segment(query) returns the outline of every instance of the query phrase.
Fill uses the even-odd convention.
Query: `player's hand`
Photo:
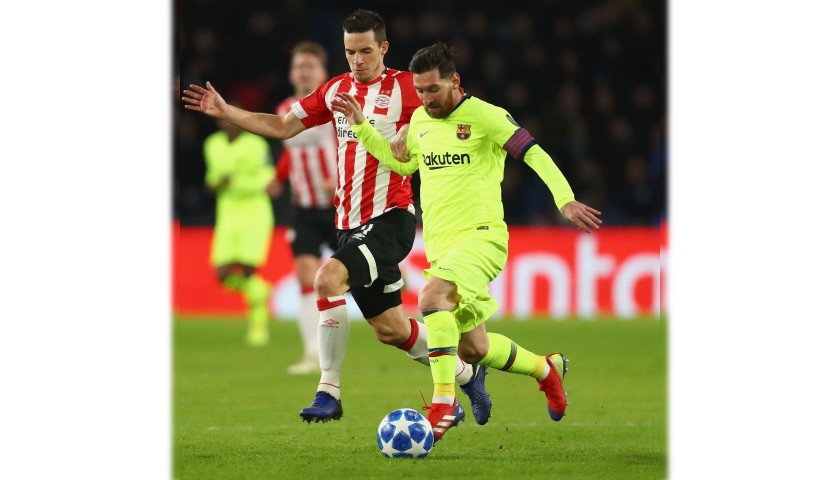
[[[345,115],[350,125],[355,125],[362,124],[365,120],[361,107],[357,100],[351,95],[345,92],[340,92],[336,96],[332,101],[332,107]]]
[[[321,187],[322,191],[329,195],[330,197],[334,196],[336,188],[336,183],[334,182],[324,182],[320,184],[320,189]]]
[[[407,139],[408,125],[406,124],[398,130],[397,134],[391,142],[391,150],[394,157],[401,162],[408,162],[410,159],[410,155],[407,146]]]
[[[573,200],[565,204],[560,210],[565,218],[579,229],[591,234],[592,229],[598,229],[602,221],[596,216],[601,214],[601,212],[582,203]]]
[[[185,108],[191,110],[198,111],[215,118],[219,118],[223,119],[228,108],[228,105],[222,97],[214,88],[209,81],[206,83],[207,89],[194,84],[190,84],[190,89],[183,90],[184,95],[181,100],[185,102]]]
[[[272,198],[278,198],[282,194],[283,186],[275,177],[266,187],[266,193]]]

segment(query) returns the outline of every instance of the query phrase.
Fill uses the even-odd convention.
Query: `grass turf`
[[[488,323],[489,330],[505,334],[525,348],[543,354],[560,350],[571,360],[565,386],[570,395],[566,418],[556,423],[548,418],[544,396],[532,378],[491,370],[485,382],[494,404],[491,420],[482,427],[474,422],[467,397],[456,390],[468,413],[465,421],[450,431],[425,460],[385,459],[376,446],[376,428],[384,415],[400,406],[421,410],[421,390],[428,401],[432,394],[431,376],[428,368],[409,360],[402,351],[377,343],[371,328],[363,322],[353,322],[342,377],[343,419],[323,424],[301,422],[297,412],[311,402],[319,376],[290,376],[284,368],[298,360],[302,351],[295,322],[272,322],[272,341],[268,347],[252,348],[244,344],[245,322],[205,317],[173,320],[173,476],[178,479],[437,478],[497,478],[654,479],[666,477],[666,368],[666,320],[530,321],[501,321]]]

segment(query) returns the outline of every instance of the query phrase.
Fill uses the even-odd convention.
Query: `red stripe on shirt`
[[[345,217],[342,223],[349,228],[350,222],[350,217],[352,206],[350,194],[353,188],[353,176],[355,172],[356,151],[359,141],[347,141],[348,153],[345,158],[345,190],[346,194],[344,199]],[[356,84],[356,91],[354,95],[355,99],[359,102],[362,111],[365,106],[365,98],[369,86]],[[352,155],[349,154],[352,148]]]
[[[305,181],[307,196],[309,198],[309,202],[303,205],[309,208],[316,206],[318,202],[317,198],[316,187],[314,184],[310,170],[310,161],[307,149],[300,149],[302,169],[303,173],[303,178]]]
[[[318,164],[320,168],[321,177],[322,181],[322,186],[327,185],[332,185],[333,189],[335,186],[332,181],[333,176],[330,175],[329,168],[327,164],[327,153],[324,147],[320,147],[318,150]],[[318,206],[321,208],[327,208],[329,200],[328,199],[326,204],[322,204],[319,202]],[[327,195],[324,192],[323,195]]]
[[[378,171],[379,161],[371,154],[367,152],[362,189],[360,215],[362,224],[366,223],[373,215],[373,200],[376,187],[376,178]]]
[[[377,96],[377,98],[385,99],[382,97],[388,97],[388,105],[383,107],[383,106],[376,105],[376,106],[373,112],[375,114],[386,115],[390,106],[391,98],[394,85],[395,81],[395,77],[392,75],[388,75],[382,80],[380,90]]]
[[[373,155],[367,153],[365,159],[365,166],[364,175],[361,187],[362,191],[360,202],[360,223],[364,224],[370,220],[373,216],[373,201],[376,190],[376,177],[378,172],[379,162]],[[379,92],[375,98],[379,98],[380,95],[386,95],[390,99],[395,79],[386,72],[386,76],[381,82],[379,88]],[[373,111],[374,114],[386,115],[390,106],[390,102],[388,107],[382,107],[376,106]],[[366,87],[364,94],[368,93]]]
[[[354,170],[354,163],[358,142],[348,142],[345,143],[344,160],[344,178],[341,182],[343,189],[343,198],[339,199],[339,205],[343,206],[344,212],[340,219],[337,215],[336,227],[340,229],[347,229],[349,224],[350,204],[351,200],[350,196],[352,187],[352,178]],[[341,83],[336,93],[349,92],[353,81],[349,77]]]
[[[288,149],[284,149],[279,158],[277,162],[275,174],[278,181],[282,183],[289,179],[290,173],[290,163],[291,159],[290,154]]]

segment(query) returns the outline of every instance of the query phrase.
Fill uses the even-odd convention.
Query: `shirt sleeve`
[[[408,138],[408,146],[412,156],[408,162],[400,162],[392,154],[389,141],[380,135],[376,130],[369,122],[366,121],[359,125],[352,125],[351,127],[358,137],[365,149],[384,165],[391,170],[400,175],[405,176],[412,174],[419,168],[419,162],[416,145],[412,140],[412,134],[411,127],[409,127]]]
[[[556,207],[560,209],[567,203],[575,199],[573,192],[567,180],[549,155],[538,145],[534,145],[527,153],[524,158],[525,163],[531,167],[548,187],[551,192],[555,202]]]
[[[333,114],[326,102],[326,94],[329,89],[340,77],[336,78],[321,85],[314,91],[305,97],[291,105],[291,109],[304,125],[307,128],[327,123],[333,120]]]

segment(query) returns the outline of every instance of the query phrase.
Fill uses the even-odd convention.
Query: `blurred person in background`
[[[207,167],[205,183],[216,195],[216,218],[212,241],[210,262],[216,269],[217,277],[225,288],[241,293],[246,302],[248,323],[246,341],[250,346],[261,346],[269,342],[268,324],[269,318],[268,298],[271,290],[269,283],[263,279],[257,271],[265,262],[269,250],[274,221],[270,198],[266,190],[273,177],[270,147],[265,139],[245,131],[220,119],[217,123],[220,130],[210,135],[204,142],[204,154]]]
[[[304,353],[300,362],[288,367],[287,372],[291,374],[307,374],[320,372],[318,356],[318,313],[314,283],[323,248],[327,247],[333,251],[338,249],[336,229],[334,223],[335,209],[332,202],[336,184],[336,153],[337,147],[335,130],[331,124],[327,123],[308,129],[293,137],[283,141],[283,151],[277,163],[277,176],[269,187],[272,196],[279,196],[287,180],[292,188],[292,206],[291,223],[287,236],[294,258],[294,264],[301,291],[299,312],[297,321],[302,340]],[[294,94],[281,102],[276,109],[276,114],[281,117],[292,111],[292,105],[313,92],[316,88],[327,80],[327,53],[322,45],[309,41],[299,42],[292,50],[289,81],[294,88]]]
[[[299,412],[304,421],[323,422],[343,417],[343,407],[340,400],[340,376],[349,335],[349,317],[344,295],[350,291],[368,323],[373,327],[379,341],[402,349],[415,361],[429,365],[426,326],[403,313],[400,291],[403,283],[398,265],[410,252],[417,231],[410,178],[396,173],[383,165],[360,144],[343,114],[332,109],[332,101],[338,92],[348,93],[365,105],[365,110],[374,120],[377,131],[387,138],[394,138],[421,103],[413,87],[411,73],[385,68],[384,57],[389,50],[384,19],[373,11],[358,9],[343,20],[344,50],[351,71],[330,79],[311,94],[292,104],[290,112],[283,116],[250,112],[228,104],[208,81],[207,88],[192,84],[182,98],[185,108],[228,121],[259,135],[284,140],[295,136],[309,128],[331,122],[335,126],[338,143],[338,183],[334,200],[339,248],[316,273],[315,284],[319,314],[318,344],[321,376],[312,404]],[[470,399],[478,423],[486,422],[491,406],[484,384],[484,366],[474,366],[456,359],[456,381]]]

